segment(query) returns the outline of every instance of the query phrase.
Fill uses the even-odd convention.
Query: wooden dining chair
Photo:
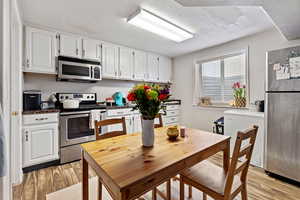
[[[95,121],[95,127],[94,131],[96,136],[96,140],[99,140],[113,137],[121,135],[126,135],[126,124],[125,117],[121,117],[123,118],[113,119],[107,119],[99,121]],[[121,124],[122,126],[122,130],[118,131],[115,131],[107,132],[104,134],[100,134],[101,132],[101,128],[104,126],[116,125],[117,124]]]
[[[159,113],[158,113],[155,118],[156,119],[160,120],[159,121],[159,123],[158,124],[154,124],[154,128],[158,128],[163,127],[162,115]]]
[[[258,129],[255,125],[254,127],[243,132],[238,132],[233,154],[228,172],[225,172],[223,168],[211,163],[208,161],[203,161],[193,167],[183,171],[180,175],[180,200],[184,200],[184,184],[188,184],[188,185],[196,188],[203,192],[203,200],[207,200],[207,195],[211,197],[216,200],[232,200],[237,194],[241,193],[242,200],[247,200],[247,182],[246,182],[248,170],[254,146]],[[238,159],[242,158],[242,157],[246,158],[243,161],[239,162]],[[243,146],[246,141],[247,145]]]
[[[171,180],[167,180],[169,181],[166,181],[166,194],[159,190],[160,189],[154,188],[152,191],[152,199],[154,200],[158,199],[156,198],[157,196],[155,195],[159,194],[163,199],[168,200],[171,198]],[[154,128],[159,128],[163,127],[163,123],[162,116],[160,113],[158,113],[155,118],[159,120],[159,123],[158,124],[154,124]]]
[[[122,135],[126,135],[126,124],[125,117],[121,117],[123,118],[114,119],[110,119],[98,121],[93,122],[95,123],[95,125],[94,132],[96,136],[96,140],[99,140],[114,137]],[[118,131],[115,131],[107,132],[104,134],[100,135],[101,129],[104,126],[116,125],[117,124],[121,124],[122,126],[122,130]],[[99,178],[98,183],[98,189],[99,187],[98,196],[98,200],[101,200],[102,198],[102,184]]]
[[[96,136],[96,140],[104,139],[113,137],[122,135],[126,135],[126,124],[125,117],[121,117],[123,118],[112,119],[108,119],[94,122],[95,124],[94,132]],[[100,134],[101,132],[101,128],[105,126],[113,125],[117,125],[115,124],[121,124],[122,126],[122,130],[118,131],[115,131],[107,132],[104,134]]]

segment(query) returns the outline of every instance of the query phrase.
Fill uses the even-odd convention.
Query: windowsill
[[[247,110],[250,108],[246,107],[236,107],[228,105],[218,105],[214,104],[216,105],[193,105],[193,107],[196,107],[202,109],[215,109],[213,108],[220,109],[234,109],[243,110]]]

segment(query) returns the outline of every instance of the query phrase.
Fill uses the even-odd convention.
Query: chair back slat
[[[162,115],[160,113],[158,114],[157,114],[155,118],[158,118],[159,120],[159,124],[154,124],[154,128],[158,128],[163,127]]]
[[[225,188],[224,194],[228,197],[231,195],[231,190],[234,178],[236,175],[240,174],[240,180],[245,183],[246,179],[248,170],[252,154],[255,142],[258,129],[258,125],[253,127],[254,128],[248,129],[242,132],[240,130],[237,134],[237,137],[229,169],[227,174]],[[244,156],[245,156],[245,160],[241,163],[239,163],[238,159]],[[242,148],[242,143],[247,141],[245,140],[249,140],[249,142],[246,146]]]
[[[234,174],[235,175],[239,174],[241,171],[245,169],[245,166],[246,168],[248,164],[247,161],[242,162],[244,163],[239,164],[239,166],[235,169]]]
[[[238,158],[239,156],[239,158],[244,156],[249,153],[250,153],[251,150],[253,146],[253,144],[247,144],[246,147],[242,148],[242,149],[239,154]]]
[[[121,117],[123,118],[114,119],[110,119],[98,121],[95,121],[95,125],[94,132],[96,136],[96,140],[104,139],[113,137],[122,135],[126,135],[126,124],[125,117]],[[122,130],[120,131],[114,131],[108,132],[104,134],[100,134],[101,130],[102,127],[105,126],[114,125],[117,124],[121,124],[122,126]]]

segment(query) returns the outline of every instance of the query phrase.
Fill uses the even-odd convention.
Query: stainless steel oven
[[[81,159],[81,151],[80,144],[86,142],[95,141],[96,139],[94,134],[94,130],[90,129],[90,110],[85,111],[63,112],[60,115],[60,160],[61,164],[70,162]],[[103,110],[101,115],[100,120],[103,120],[105,115],[105,110]]]
[[[97,61],[84,60],[82,59],[65,57],[63,56],[59,56],[58,59],[58,80],[77,80],[94,81],[98,81],[102,79],[101,68],[101,63]]]
[[[79,111],[81,112],[66,113],[62,113],[60,117],[60,146],[63,147],[78,144],[95,140],[95,136],[93,131],[94,130],[90,129],[89,123],[90,119],[90,111]]]

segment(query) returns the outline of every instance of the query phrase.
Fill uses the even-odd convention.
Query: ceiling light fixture
[[[144,9],[139,9],[139,10],[128,18],[127,21],[129,23],[146,30],[164,37],[174,41],[177,42],[181,42],[188,39],[192,38],[195,36],[193,34],[174,24],[150,12]]]

